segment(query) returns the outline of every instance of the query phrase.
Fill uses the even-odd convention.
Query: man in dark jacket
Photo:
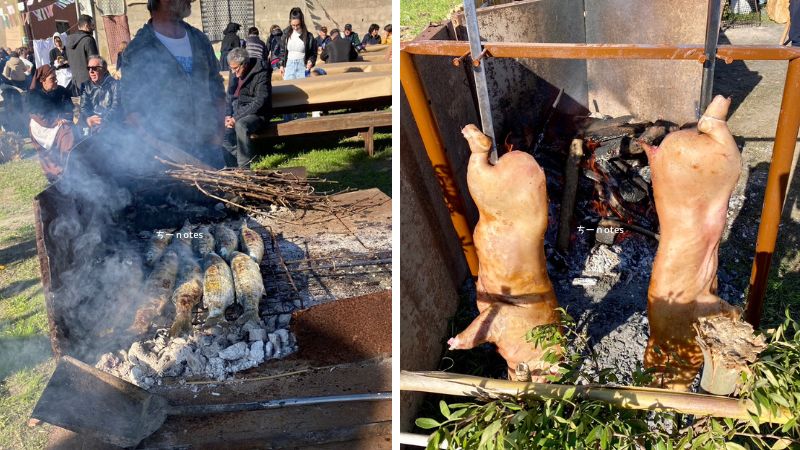
[[[87,67],[89,56],[99,54],[96,42],[92,34],[95,28],[95,23],[93,17],[86,15],[81,15],[78,21],[78,30],[68,36],[66,49],[67,55],[67,60],[69,61],[75,85],[80,86],[89,79]]]
[[[328,63],[346,62],[355,61],[357,58],[357,53],[350,41],[341,37],[338,29],[331,30],[331,40],[325,48],[321,56],[322,60]]]
[[[269,50],[264,41],[260,40],[259,31],[257,27],[250,27],[248,30],[248,35],[245,41],[245,47],[250,57],[260,59],[268,59]]]
[[[362,49],[360,40],[358,34],[352,31],[352,24],[346,24],[344,28],[344,33],[342,37],[350,41],[356,50],[359,51]]]
[[[108,75],[108,65],[104,58],[97,55],[89,56],[88,66],[89,80],[81,86],[81,121],[88,126],[92,134],[97,133],[102,127],[115,120],[119,109],[118,85],[117,80]]]
[[[191,14],[191,0],[148,0],[147,6],[151,13],[151,20],[139,30],[122,55],[125,73],[120,82],[120,97],[126,118],[134,134],[141,129],[157,139],[177,147],[212,165],[222,166],[222,145],[225,92],[216,56],[206,35],[182,20]]]
[[[231,156],[226,155],[226,166],[249,167],[250,162],[254,156],[254,150],[250,135],[259,129],[265,126],[269,119],[271,108],[271,85],[272,69],[270,65],[262,59],[249,57],[247,50],[239,48],[231,50],[227,57],[229,66],[232,74],[227,91],[227,108],[225,120],[226,133],[224,146]]]

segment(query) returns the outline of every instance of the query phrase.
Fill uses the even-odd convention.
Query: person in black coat
[[[241,48],[241,41],[237,33],[240,29],[241,25],[237,23],[229,23],[223,32],[223,39],[221,43],[221,55],[220,64],[221,70],[228,70],[227,54],[234,48]]]
[[[342,38],[339,29],[335,29],[331,31],[331,41],[326,46],[321,55],[321,59],[327,63],[349,62],[357,60],[357,52],[348,39]]]
[[[95,28],[95,23],[93,17],[86,15],[81,15],[78,22],[78,30],[68,36],[67,46],[67,59],[70,64],[73,76],[73,80],[77,86],[81,86],[85,81],[89,80],[89,76],[87,67],[89,55],[90,56],[99,54],[96,42],[92,34]]]
[[[249,57],[247,50],[243,48],[235,48],[228,53],[227,59],[231,72],[226,98],[227,109],[225,120],[226,133],[223,147],[229,152],[225,156],[227,166],[235,166],[247,168],[255,155],[254,148],[250,135],[266,125],[269,119],[271,110],[271,87],[272,67],[262,59]]]
[[[364,37],[362,43],[361,41],[362,46],[373,45],[378,45],[382,43],[381,38],[379,34],[380,29],[379,25],[375,24],[371,24],[368,30],[368,32]]]

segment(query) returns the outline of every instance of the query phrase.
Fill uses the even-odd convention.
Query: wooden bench
[[[358,112],[351,113],[327,115],[326,116],[298,119],[286,122],[272,123],[266,128],[251,135],[251,139],[262,139],[310,134],[353,131],[359,131],[365,142],[365,149],[369,156],[374,156],[374,141],[373,136],[375,128],[392,127],[392,114],[391,110],[378,111]]]

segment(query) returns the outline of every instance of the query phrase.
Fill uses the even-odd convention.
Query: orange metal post
[[[793,156],[800,126],[800,59],[793,59],[789,63],[770,167],[756,246],[756,252],[751,275],[745,319],[757,329],[763,312],[763,304],[772,256],[774,251],[783,205],[785,200]]]
[[[442,191],[455,229],[461,243],[468,265],[473,276],[477,276],[478,270],[478,259],[472,238],[472,231],[469,226],[465,213],[465,208],[457,186],[454,181],[451,167],[445,153],[441,137],[413,60],[409,53],[401,50],[401,83],[407,97],[411,111]]]

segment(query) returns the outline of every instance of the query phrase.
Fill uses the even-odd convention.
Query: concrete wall
[[[329,30],[336,28],[342,29],[346,23],[352,24],[354,31],[363,37],[371,23],[377,23],[382,27],[391,22],[391,0],[314,0],[296,1],[280,0],[276,1],[254,0],[254,8],[255,26],[259,28],[262,36],[268,35],[271,25],[276,24],[284,28],[288,25],[288,16],[291,8],[297,6],[302,7],[309,29],[316,29],[322,26],[327,26]],[[128,1],[127,11],[131,37],[149,20],[149,13],[146,8],[146,3],[140,0]],[[202,31],[202,21],[199,1],[192,4],[192,14],[186,21]],[[102,21],[98,16],[98,31],[100,52],[106,57],[110,54],[102,25]],[[240,37],[244,38],[248,27],[253,24],[242,24],[244,29],[240,31]],[[214,48],[218,50],[219,46],[218,41]]]
[[[681,123],[695,120],[695,110],[699,101],[702,70],[702,65],[696,61],[654,61],[592,60],[588,62],[589,102],[591,110],[614,116],[632,114],[641,119],[652,120],[662,118]],[[704,44],[707,2],[692,0],[675,0],[667,2],[645,2],[629,0],[586,0],[586,43],[647,44]]]
[[[400,169],[401,232],[400,253],[402,270],[400,275],[401,317],[401,368],[408,370],[432,370],[437,368],[448,332],[446,328],[449,319],[454,315],[458,303],[457,288],[470,274],[451,220],[435,172],[426,153],[404,92],[401,92],[401,128]],[[473,224],[477,219],[477,212],[468,195],[465,179],[469,151],[460,131],[461,126],[478,121],[466,71],[454,68],[447,58],[414,57],[439,127],[447,155],[456,174],[462,199],[468,204],[468,215]],[[401,397],[401,429],[410,430],[422,395],[403,393]],[[440,26],[428,30],[419,39],[449,39],[448,29]]]
[[[586,62],[582,60],[528,59],[490,59],[485,64],[495,130],[498,134],[504,132],[512,125],[530,125],[535,129],[555,99],[560,88],[565,89],[558,109],[573,114],[580,114],[586,111],[587,95]],[[482,41],[499,42],[584,43],[583,0],[525,0],[501,5],[479,8],[477,13]],[[459,27],[460,39],[469,39],[464,28]],[[499,142],[505,136],[497,136]]]

